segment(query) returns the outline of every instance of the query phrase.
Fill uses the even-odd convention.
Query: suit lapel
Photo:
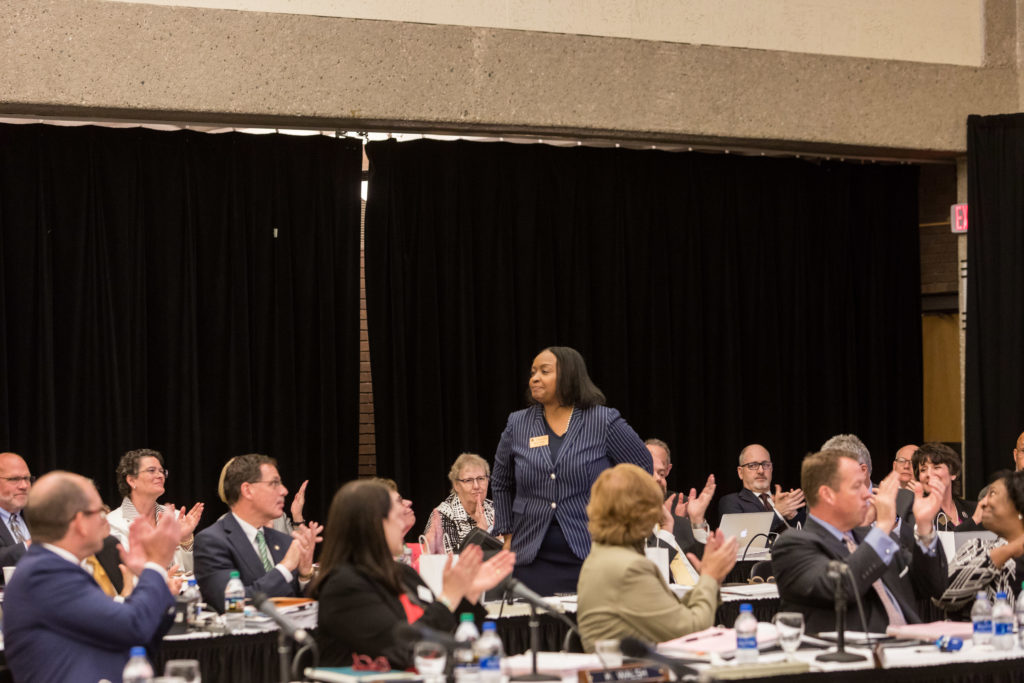
[[[234,549],[237,557],[246,564],[240,568],[244,572],[242,576],[244,582],[246,574],[254,580],[266,574],[262,563],[233,514],[229,513],[221,522],[229,542]]]
[[[0,521],[0,546],[13,546],[15,543],[14,539],[9,530],[6,524]]]
[[[277,530],[270,527],[265,527],[264,532],[272,559],[275,564],[279,563],[283,558],[287,551],[291,539]]]
[[[804,526],[804,530],[812,533],[820,539],[824,547],[837,559],[841,559],[845,560],[851,554],[845,543],[841,540],[837,539],[832,533],[813,520],[809,516]]]
[[[532,426],[528,438],[532,438],[547,435],[547,428],[543,406],[537,404],[534,409],[534,417]],[[554,466],[549,445],[546,443],[542,446],[537,446],[550,465]]]

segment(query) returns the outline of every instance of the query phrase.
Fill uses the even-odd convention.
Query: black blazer
[[[764,508],[760,499],[750,490],[745,488],[737,493],[729,494],[723,497],[719,503],[719,525],[722,515],[736,513],[765,512]],[[794,526],[799,522],[803,524],[806,518],[806,507],[801,507],[792,520],[784,520],[777,512],[770,528],[771,533],[780,533]]]
[[[394,630],[397,625],[408,623],[404,609],[398,596],[351,565],[346,564],[333,569],[320,585],[317,597],[319,604],[317,638],[321,655],[320,666],[351,666],[353,652],[372,657],[385,656],[393,669],[405,669],[413,666],[413,643],[396,640]],[[424,612],[417,623],[445,632],[453,632],[457,624],[457,616],[440,602],[421,599],[420,594],[433,595],[414,569],[399,563],[400,576],[409,600],[423,608]],[[463,600],[458,607],[457,613],[472,612],[478,623],[486,618],[486,611],[480,604],[474,605]]]
[[[0,522],[0,567],[5,566],[14,566],[26,552],[26,547],[24,543],[16,543],[14,539],[6,525]],[[3,576],[0,574],[0,584],[3,584]]]
[[[916,600],[940,596],[948,582],[947,562],[941,547],[937,547],[935,556],[927,556],[915,541],[911,549],[900,547],[887,566],[871,546],[861,542],[871,528],[863,527],[852,530],[859,547],[851,554],[844,543],[833,536],[813,519],[809,519],[802,530],[792,530],[780,536],[772,550],[772,565],[780,596],[780,611],[798,611],[804,613],[807,633],[835,630],[834,581],[826,575],[829,561],[840,560],[849,566],[863,603],[868,629],[874,632],[885,632],[889,621],[881,601],[871,585],[879,577],[896,599],[908,623],[920,623],[916,608]],[[858,631],[861,627],[855,599],[848,583],[847,626]]]

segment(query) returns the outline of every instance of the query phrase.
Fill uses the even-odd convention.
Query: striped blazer
[[[532,564],[553,517],[557,520],[574,554],[581,560],[587,557],[591,543],[586,510],[592,484],[603,470],[619,463],[633,463],[652,473],[652,459],[643,442],[615,409],[602,406],[574,410],[556,462],[552,462],[548,445],[530,446],[530,439],[546,434],[542,405],[534,405],[510,415],[496,452],[491,481],[495,510],[495,534],[512,533],[512,547],[519,565]]]

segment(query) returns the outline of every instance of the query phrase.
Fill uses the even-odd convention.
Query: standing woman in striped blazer
[[[579,570],[591,547],[586,509],[592,484],[602,471],[618,463],[632,463],[652,473],[652,459],[641,439],[614,408],[604,407],[605,397],[590,379],[582,356],[570,347],[548,347],[537,355],[531,368],[527,396],[531,406],[511,414],[497,449],[491,481],[495,507],[495,535],[504,535],[506,544],[516,553],[515,577],[540,594],[575,593]]]

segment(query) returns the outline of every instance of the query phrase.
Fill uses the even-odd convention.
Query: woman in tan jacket
[[[603,472],[594,483],[587,509],[593,544],[581,570],[578,586],[578,623],[585,652],[592,652],[596,641],[631,636],[650,642],[661,642],[707,628],[713,624],[719,601],[719,586],[736,562],[737,543],[734,538],[726,539],[718,532],[709,534],[702,561],[689,556],[701,575],[696,584],[681,600],[674,594],[655,565],[644,554],[645,542],[662,516],[662,491],[650,474],[633,464],[621,464]]]

